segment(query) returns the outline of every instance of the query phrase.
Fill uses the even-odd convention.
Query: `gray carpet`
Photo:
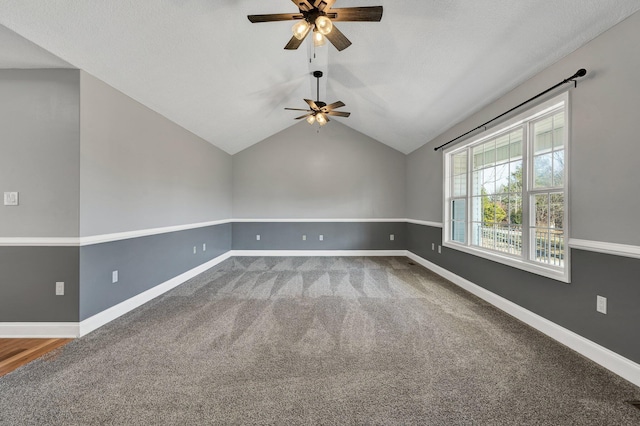
[[[461,425],[640,425],[640,411],[624,401],[640,399],[640,389],[422,268],[403,258],[285,258],[241,257],[228,260],[161,297],[52,354],[0,378],[0,425],[188,424],[404,424]]]

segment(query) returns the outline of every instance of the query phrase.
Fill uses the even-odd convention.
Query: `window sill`
[[[569,260],[566,256],[564,269],[560,269],[550,268],[527,262],[514,258],[494,253],[455,243],[449,241],[445,241],[442,246],[452,249],[460,251],[489,260],[549,278],[566,283],[570,283],[569,269],[570,270]]]

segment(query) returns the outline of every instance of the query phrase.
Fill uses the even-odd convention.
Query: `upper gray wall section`
[[[0,70],[0,192],[19,191],[19,206],[5,206],[0,200],[0,237],[77,237],[79,222],[79,99],[79,71],[57,69],[17,70]]]
[[[573,74],[580,68],[586,68],[589,74],[579,81],[577,89],[571,89],[570,98],[571,107],[570,176],[570,222],[572,238],[636,245],[640,245],[640,222],[636,220],[640,209],[640,199],[638,195],[640,144],[638,133],[638,113],[640,109],[640,80],[637,73],[640,68],[640,13],[636,13],[509,93],[409,155],[407,162],[407,211],[409,218],[438,222],[442,222],[442,152],[435,152],[433,148],[452,139],[518,104]]]
[[[231,175],[232,161],[231,156],[85,72],[81,72],[81,174],[80,191],[81,207],[80,236],[87,236],[211,221],[231,218]]]
[[[362,134],[333,119],[329,124],[319,129],[317,125],[311,126],[303,121],[233,156],[233,218],[405,218],[405,155]]]

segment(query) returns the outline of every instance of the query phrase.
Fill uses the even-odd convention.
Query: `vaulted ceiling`
[[[282,49],[291,36],[291,22],[250,24],[247,14],[298,12],[291,0],[139,0],[135,1],[33,0],[0,0],[0,54],[0,68],[76,67],[86,71],[232,155],[294,124],[295,111],[284,111],[284,107],[305,108],[304,98],[315,98],[316,83],[310,72],[322,69],[320,99],[329,102],[343,100],[352,116],[333,119],[407,154],[413,150],[640,9],[639,0],[404,0],[337,0],[335,7],[383,5],[384,13],[380,23],[342,22],[335,24],[354,44],[340,53],[331,44],[314,49],[309,39],[295,52]]]

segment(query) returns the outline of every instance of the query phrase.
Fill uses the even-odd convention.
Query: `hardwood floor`
[[[74,339],[12,339],[0,339],[0,377],[68,343]]]

